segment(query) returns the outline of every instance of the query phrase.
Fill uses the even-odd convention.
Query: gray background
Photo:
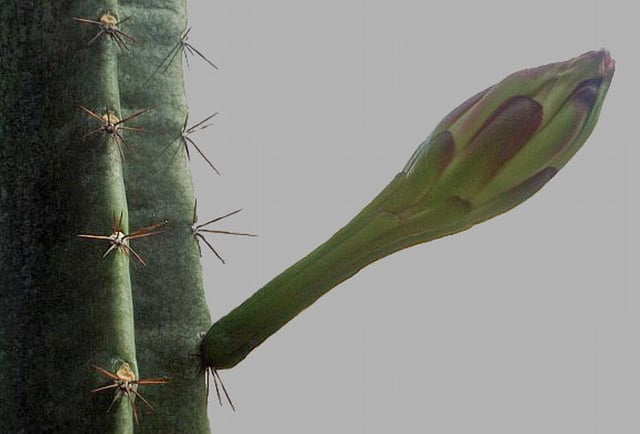
[[[191,43],[219,64],[220,72],[193,58],[187,76],[191,120],[219,111],[215,125],[195,137],[223,173],[219,178],[195,155],[192,165],[202,218],[216,216],[243,206],[245,210],[217,227],[259,233],[259,238],[210,237],[229,264],[223,266],[209,253],[203,258],[208,299],[215,320],[335,232],[385,186],[442,117],[464,99],[518,69],[573,57],[587,50],[607,47],[617,60],[617,72],[597,128],[582,150],[539,194],[515,210],[464,233],[404,251],[376,263],[325,296],[236,367],[221,373],[239,411],[235,414],[211,401],[212,430],[218,433],[415,433],[637,433],[640,429],[640,315],[637,242],[638,200],[638,148],[639,6],[630,1],[422,1],[190,1]]]

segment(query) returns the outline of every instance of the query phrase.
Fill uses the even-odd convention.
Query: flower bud
[[[409,245],[457,232],[509,210],[530,197],[557,173],[584,143],[593,129],[614,73],[614,61],[605,49],[586,53],[568,61],[554,63],[513,73],[497,84],[473,96],[445,117],[427,139],[420,145],[403,170],[392,182],[365,210],[393,215],[405,234],[410,234]]]
[[[203,342],[203,357],[208,366],[231,367],[240,361],[256,346],[332,288],[372,262],[406,247],[458,232],[506,211],[524,201],[548,182],[582,145],[593,129],[614,73],[614,62],[605,50],[584,54],[574,59],[517,72],[469,99],[444,118],[429,137],[418,148],[405,167],[377,197],[331,238],[281,274],[211,328]]]

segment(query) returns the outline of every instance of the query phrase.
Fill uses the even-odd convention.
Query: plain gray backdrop
[[[640,6],[630,1],[408,1],[305,0],[237,1],[189,1],[190,42],[220,67],[218,72],[194,57],[186,74],[190,116],[195,121],[217,111],[215,125],[193,136],[223,174],[218,178],[194,152],[191,161],[201,220],[244,207],[243,212],[218,224],[219,229],[256,232],[259,238],[212,236],[211,241],[228,262],[224,266],[208,251],[203,258],[207,295],[214,320],[228,312],[261,286],[333,234],[385,186],[444,115],[469,96],[519,69],[570,58],[585,51],[607,47],[617,61],[616,74],[596,130],[583,148],[551,182],[529,201],[508,213],[460,234],[409,249],[377,262],[332,291],[263,344],[236,368],[221,373],[239,411],[235,413],[211,399],[210,414],[214,433],[461,433],[632,434],[640,431],[640,308],[638,271],[638,213],[639,35]]]

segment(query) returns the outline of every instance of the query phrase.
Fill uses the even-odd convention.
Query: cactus
[[[191,53],[218,68],[189,42],[185,2],[174,0],[119,3],[115,0],[80,0],[65,2],[8,2],[0,11],[5,28],[0,45],[4,52],[0,73],[4,95],[0,104],[0,233],[1,245],[0,362],[4,398],[0,408],[0,432],[92,432],[209,433],[206,411],[208,375],[219,385],[218,369],[233,367],[260,343],[331,288],[382,256],[415,244],[459,231],[508,210],[533,194],[574,154],[592,130],[613,74],[613,62],[605,51],[587,53],[577,59],[522,72],[473,98],[445,118],[392,183],[346,227],[213,326],[206,306],[201,276],[200,241],[217,253],[204,237],[208,225],[233,213],[197,224],[196,204],[187,161],[190,144],[216,172],[216,168],[188,135],[211,118],[189,125],[183,81],[182,54]],[[504,153],[490,139],[513,137]],[[498,123],[506,112],[514,119]]]
[[[201,337],[211,323],[203,292],[199,254],[191,229],[195,199],[184,152],[175,153],[187,113],[180,57],[156,72],[155,68],[176,45],[187,25],[184,1],[127,3],[82,0],[70,2],[13,2],[3,7],[3,20],[9,27],[2,40],[3,53],[12,53],[0,67],[5,96],[2,106],[2,262],[3,266],[2,349],[3,386],[7,392],[1,416],[2,432],[132,432],[139,418],[138,432],[208,432],[205,382],[197,352]],[[110,236],[121,232],[119,243],[78,237]],[[140,396],[157,408],[151,415]],[[167,384],[145,384],[145,379],[154,379]],[[103,391],[90,392],[108,385],[115,386]],[[138,231],[156,225],[155,229]]]

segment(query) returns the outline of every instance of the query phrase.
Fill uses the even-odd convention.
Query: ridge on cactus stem
[[[219,369],[232,367],[272,334],[328,291],[374,261],[405,248],[465,230],[476,224],[508,211],[534,194],[558,172],[586,141],[595,125],[613,76],[615,62],[606,50],[588,52],[569,60],[518,71],[472,97],[448,114],[413,154],[401,172],[354,218],[327,241],[275,278],[234,310],[213,325],[205,337],[201,350],[206,363]]]

